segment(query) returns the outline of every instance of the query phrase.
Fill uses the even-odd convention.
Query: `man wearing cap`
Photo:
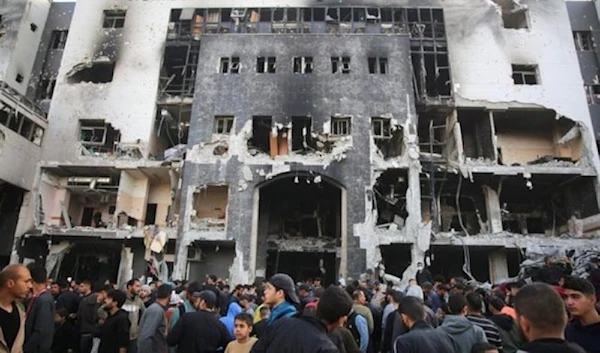
[[[209,290],[205,290],[199,293],[194,293],[194,297],[198,297],[197,304],[198,311],[184,314],[178,321],[173,328],[168,334],[167,339],[168,346],[177,346],[177,353],[208,353],[217,352],[218,348],[225,348],[232,338],[225,326],[217,319],[214,312],[217,300],[216,294]]]
[[[316,315],[306,315],[299,317],[281,318],[267,328],[266,332],[252,348],[251,353],[288,353],[292,352],[315,353],[339,353],[340,351],[327,334],[343,326],[352,308],[352,299],[342,288],[332,286],[324,291],[317,307]]]
[[[291,317],[298,313],[295,304],[299,304],[300,302],[295,292],[294,282],[290,276],[286,274],[279,273],[272,276],[266,284],[264,292],[264,303],[271,307],[271,313],[267,323],[270,326],[279,319],[286,317]]]

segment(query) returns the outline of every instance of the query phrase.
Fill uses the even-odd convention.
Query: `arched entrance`
[[[347,263],[346,257],[347,241],[346,190],[343,186],[332,179],[315,173],[305,172],[293,172],[278,176],[257,186],[254,193],[251,260],[250,268],[251,275],[267,277],[278,272],[289,273],[297,282],[320,276],[325,283],[334,283],[340,273],[346,275]]]

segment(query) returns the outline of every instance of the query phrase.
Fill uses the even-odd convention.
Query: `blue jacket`
[[[296,307],[292,304],[286,301],[273,308],[269,317],[268,321],[268,325],[272,325],[276,321],[281,318],[287,317],[288,318],[294,316],[297,312]]]
[[[227,315],[219,319],[225,326],[232,337],[235,337],[234,332],[234,330],[235,316],[241,313],[242,311],[241,307],[236,303],[235,302],[231,302],[228,309]]]

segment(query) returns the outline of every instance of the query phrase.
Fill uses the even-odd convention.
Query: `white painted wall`
[[[41,148],[3,125],[0,125],[0,130],[4,138],[0,152],[0,179],[27,190],[31,190],[34,182],[36,166],[41,154]]]
[[[17,91],[25,96],[28,84],[30,80],[37,52],[51,4],[51,0],[29,0],[24,7],[22,17],[14,43],[7,43],[7,46],[1,45],[0,50],[7,50],[10,52],[0,55],[0,57],[10,57],[8,63],[4,62],[5,67],[0,67],[0,78]],[[18,83],[16,79],[17,74],[21,74],[24,78],[22,82]],[[36,24],[37,28],[35,32],[31,30],[31,23]]]

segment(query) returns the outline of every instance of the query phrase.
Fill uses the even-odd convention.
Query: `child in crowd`
[[[253,320],[252,316],[246,313],[241,313],[236,315],[234,323],[234,331],[236,340],[229,343],[226,348],[224,353],[249,353],[254,345],[258,339],[254,337],[250,337],[253,327]]]

